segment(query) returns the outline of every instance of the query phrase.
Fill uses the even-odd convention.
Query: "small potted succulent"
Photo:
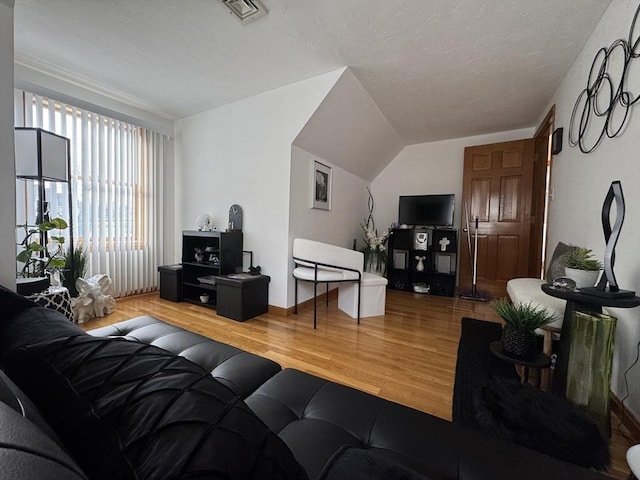
[[[583,247],[575,247],[569,254],[566,261],[565,275],[575,281],[577,288],[593,287],[598,279],[602,265],[598,260],[594,259],[591,250]]]
[[[529,357],[536,351],[536,337],[535,330],[548,324],[553,320],[552,315],[548,313],[546,309],[542,307],[536,307],[532,303],[528,302],[513,304],[505,298],[502,298],[492,301],[491,305],[495,312],[503,319],[505,323],[502,340],[503,348],[509,354],[520,357]]]

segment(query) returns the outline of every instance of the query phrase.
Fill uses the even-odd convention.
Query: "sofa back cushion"
[[[6,372],[33,400],[83,469],[94,479],[233,478],[305,479],[306,474],[282,441],[265,426],[236,394],[212,378],[209,373],[187,360],[156,347],[126,340],[79,335],[57,339],[18,349],[5,357]]]
[[[87,335],[84,331],[74,324],[60,312],[47,308],[43,308],[33,301],[0,286],[0,306],[2,314],[0,318],[0,356],[7,352],[19,347],[60,337],[67,337],[71,335]]]

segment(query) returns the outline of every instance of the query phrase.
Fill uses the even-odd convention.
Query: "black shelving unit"
[[[456,284],[458,243],[456,230],[446,229],[420,228],[406,228],[404,229],[394,229],[392,234],[389,238],[387,270],[388,274],[388,288],[392,289],[416,292],[416,285],[420,293],[429,293],[433,295],[453,296]]]
[[[240,272],[242,267],[243,233],[238,231],[227,232],[209,231],[183,231],[182,256],[182,296],[184,301],[215,308],[217,303],[217,285],[204,282],[198,278],[212,279],[217,276]],[[204,304],[200,297],[204,294],[209,295],[209,300]]]

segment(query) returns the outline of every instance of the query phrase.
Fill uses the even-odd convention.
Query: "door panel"
[[[465,159],[463,189],[463,209],[468,209],[472,244],[474,231],[474,218],[478,217],[478,259],[477,290],[489,292],[492,296],[504,296],[506,292],[506,281],[512,278],[527,276],[529,268],[530,218],[534,143],[532,139],[465,148]],[[461,247],[460,278],[460,287],[465,290],[472,287],[472,270],[468,249]],[[466,228],[466,215],[463,214],[463,228]]]
[[[520,198],[521,186],[520,184],[521,180],[520,176],[501,177],[499,208],[499,222],[520,222],[521,220]]]
[[[518,151],[505,151],[503,154],[502,168],[518,168],[522,167],[523,161],[522,152]]]
[[[472,187],[471,214],[470,218],[478,217],[480,221],[488,221],[490,216],[490,191],[491,183],[489,178],[481,178],[472,180]]]
[[[519,249],[519,236],[509,236],[504,235],[497,237],[497,251],[501,253],[496,258],[497,269],[496,267],[496,279],[507,281],[517,275],[516,267],[518,262],[517,256]]]

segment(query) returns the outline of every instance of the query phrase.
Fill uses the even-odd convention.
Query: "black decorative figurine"
[[[622,298],[635,296],[635,292],[627,290],[623,290],[619,289],[613,270],[615,259],[615,248],[624,219],[625,211],[625,204],[620,180],[617,180],[612,182],[604,201],[602,212],[602,223],[606,244],[604,259],[604,271],[598,283],[595,287],[583,288],[580,291],[585,294],[608,298]],[[616,218],[613,227],[611,227],[610,216],[612,206],[614,199],[616,203]]]

